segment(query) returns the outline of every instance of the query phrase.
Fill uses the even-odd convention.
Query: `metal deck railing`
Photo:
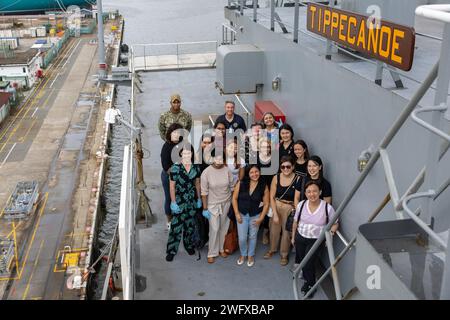
[[[274,0],[270,0],[270,15],[265,14],[258,10],[258,6],[259,0],[228,0],[228,8],[234,9],[243,15],[245,10],[252,10],[252,18],[254,22],[263,21],[270,21],[270,29],[275,32],[275,23],[279,24],[284,33],[292,33],[292,41],[298,43],[300,33],[307,37],[323,42],[326,48],[326,55],[327,59],[331,59],[332,55],[332,48],[358,60],[367,62],[375,66],[375,75],[374,80],[378,85],[382,85],[382,78],[383,70],[388,71],[392,78],[397,88],[403,88],[402,77],[420,84],[422,81],[416,79],[398,69],[381,62],[361,56],[329,40],[320,37],[306,30],[299,28],[300,19],[299,14],[300,7],[306,6],[308,2],[322,2],[320,1],[305,1],[295,0],[289,1],[294,9],[294,20],[293,24],[281,20],[280,16],[276,13],[276,8],[284,5],[283,1]],[[442,41],[442,38],[419,32],[416,32],[416,35],[433,40]],[[340,1],[329,1],[330,7],[340,6]],[[251,6],[246,4],[250,2]],[[291,30],[288,32],[287,29]],[[228,26],[229,28],[234,29]]]
[[[236,105],[239,108],[234,112],[237,114],[243,117],[244,120],[246,125],[247,129],[249,129],[251,124],[252,124],[253,118],[253,114],[249,109],[246,104],[242,101],[241,97],[237,94],[235,94],[234,97],[237,102]],[[211,126],[212,128],[215,124],[215,120],[220,115],[218,114],[209,114],[208,117]]]
[[[235,44],[236,40],[236,30],[230,26],[226,24],[222,24],[222,40],[221,44],[224,45],[230,45]]]
[[[143,71],[169,71],[186,69],[215,68],[216,52],[218,45],[217,41],[199,41],[197,42],[163,43],[147,44],[137,44],[132,46],[131,53],[131,58],[134,64],[134,69],[136,72]]]

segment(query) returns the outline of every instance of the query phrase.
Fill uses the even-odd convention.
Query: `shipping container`
[[[46,27],[42,26],[44,27],[40,27],[36,28],[37,33],[37,37],[45,37],[46,35]]]
[[[9,46],[9,49],[14,50],[19,46],[19,43],[18,38],[4,38],[0,37],[0,46]]]
[[[32,27],[28,29],[31,37],[34,38],[38,37],[37,36],[37,31],[35,27]]]

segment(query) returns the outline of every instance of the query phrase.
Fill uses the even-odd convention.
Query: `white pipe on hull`
[[[420,6],[416,8],[416,15],[441,22],[450,23],[450,5],[423,5],[425,6]]]

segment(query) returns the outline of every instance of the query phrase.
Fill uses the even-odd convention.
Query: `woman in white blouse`
[[[201,192],[203,207],[203,216],[209,220],[209,234],[208,257],[207,259],[208,263],[214,263],[218,255],[226,259],[227,253],[223,250],[224,242],[228,229],[230,220],[227,215],[231,204],[231,198],[233,186],[233,177],[230,170],[224,165],[223,149],[213,149],[211,155],[213,158],[213,163],[202,172],[201,177]]]

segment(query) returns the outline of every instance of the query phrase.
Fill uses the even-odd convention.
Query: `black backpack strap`
[[[325,206],[326,220],[326,224],[327,226],[329,221],[328,206],[328,202],[325,201]]]
[[[303,200],[303,203],[301,205],[298,218],[297,219],[297,224],[300,220],[300,218],[304,207],[306,202],[306,200]]]
[[[306,176],[303,176],[302,179],[302,181],[300,193],[300,199],[305,199],[304,201],[306,201],[305,190],[306,178]]]

